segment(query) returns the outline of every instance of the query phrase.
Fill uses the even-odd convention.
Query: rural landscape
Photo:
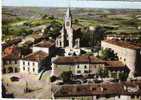
[[[86,100],[141,100],[141,9],[114,9],[80,8],[75,8],[67,7],[69,8],[29,7],[3,6],[2,9],[2,65],[2,98],[15,98],[38,99],[53,99]]]

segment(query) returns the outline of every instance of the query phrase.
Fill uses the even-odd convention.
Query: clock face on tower
[[[67,20],[66,25],[67,26],[71,25],[70,24]]]

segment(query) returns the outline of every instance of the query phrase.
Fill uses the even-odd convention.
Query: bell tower
[[[71,12],[69,7],[66,12],[66,14],[64,20],[65,29],[67,34],[68,46],[68,47],[73,48],[73,35],[72,22],[72,17]]]
[[[68,8],[66,13],[65,17],[64,21],[65,19],[65,26],[66,30],[71,28],[72,26],[72,18],[70,10],[70,8]]]

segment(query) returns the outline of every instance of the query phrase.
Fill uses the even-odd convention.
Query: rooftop
[[[42,51],[37,51],[39,52],[32,53],[26,56],[25,55],[25,59],[24,57],[23,60],[36,61],[37,61],[37,62],[42,60],[46,58],[47,56],[48,58],[48,54]]]
[[[87,84],[79,85],[81,84],[65,85],[61,85],[60,88],[57,89],[57,91],[54,91],[54,96],[57,97],[61,97],[76,96],[94,96],[98,95],[99,96],[114,95],[141,95],[141,81],[137,81],[139,82],[133,82],[135,83],[130,82],[116,83],[110,83],[94,84]]]
[[[116,40],[112,39],[114,40],[104,40],[104,42],[108,42],[108,43],[116,45],[124,48],[135,49],[141,49],[141,43],[137,43],[129,42],[120,40]]]
[[[44,47],[48,48],[54,46],[56,44],[53,42],[44,40],[39,43],[34,45],[34,47]]]
[[[108,43],[116,45],[122,47],[132,49],[141,49],[141,43],[136,43],[130,42],[119,40],[104,40],[104,42],[108,42]]]
[[[2,58],[5,59],[19,59],[20,57],[21,52],[20,52],[19,48],[18,48],[14,45],[11,46],[6,48],[5,48],[3,52],[2,53]]]
[[[105,63],[106,67],[110,67],[114,68],[125,67],[125,65],[120,61],[105,61]]]
[[[15,44],[16,45],[23,40],[21,38],[17,38],[15,39],[6,41],[5,43],[2,43],[2,49],[5,49],[7,47]]]
[[[59,56],[54,62],[54,63],[59,64],[69,64],[82,63],[103,63],[103,61],[93,56],[70,56],[72,57]]]

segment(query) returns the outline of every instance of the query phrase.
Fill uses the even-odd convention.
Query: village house
[[[2,53],[2,72],[5,73],[12,73],[19,72],[19,60],[21,56],[21,53],[19,48],[18,48],[14,45],[11,46],[6,48],[5,48],[3,52]]]
[[[124,72],[128,72],[128,69],[122,62],[118,61],[104,61],[97,58],[93,56],[71,56],[67,57],[61,56],[59,56],[55,58],[52,61],[52,73],[51,75],[59,76],[63,71],[73,71],[71,72],[75,75],[86,75],[90,74],[94,75],[98,73],[98,71],[100,68],[107,69],[109,72],[109,76],[111,76],[110,74],[113,72],[118,72],[116,73]]]
[[[54,42],[50,40],[51,41],[48,41],[44,40],[34,45],[33,46],[32,48],[33,52],[42,51],[48,54],[50,55],[48,56],[53,56],[55,52],[55,43]]]
[[[28,55],[21,59],[20,60],[19,62],[20,70],[21,73],[25,73],[38,74],[43,70],[49,69],[47,68],[48,54],[46,52],[40,51],[36,51],[38,52],[34,52]]]
[[[115,83],[111,83],[93,84],[80,84],[70,85],[66,85],[54,86],[52,89],[52,98],[55,99],[75,99],[82,100],[80,99],[93,100],[140,100],[141,98],[141,81],[136,81],[134,82],[127,82]]]
[[[135,75],[141,75],[141,66],[140,68],[141,62],[141,44],[133,43],[125,41],[117,40],[113,39],[109,39],[107,40],[103,40],[101,43],[101,47],[104,48],[109,48],[114,51],[115,54],[117,54],[119,61],[123,61],[121,62],[123,63],[129,68],[130,72],[129,77],[133,77]]]

